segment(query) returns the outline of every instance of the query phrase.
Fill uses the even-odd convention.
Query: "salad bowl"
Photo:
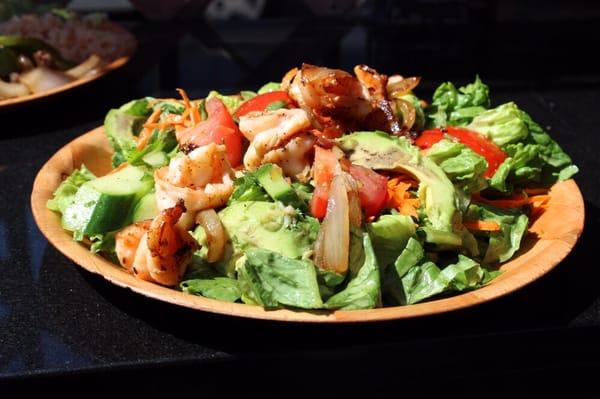
[[[501,274],[488,284],[478,289],[450,297],[411,305],[362,310],[310,311],[282,309],[267,310],[259,306],[225,302],[189,294],[138,279],[121,267],[98,255],[91,253],[84,243],[73,241],[72,234],[62,228],[59,215],[47,209],[46,204],[64,177],[69,175],[77,168],[84,164],[98,177],[111,171],[110,161],[112,150],[102,128],[99,127],[77,138],[63,147],[51,157],[38,173],[33,186],[31,204],[35,220],[41,231],[51,244],[76,264],[89,272],[100,275],[111,283],[154,299],[197,310],[239,317],[296,322],[325,323],[355,323],[410,318],[438,314],[481,304],[508,294],[524,287],[556,267],[572,250],[583,230],[584,220],[584,202],[577,184],[572,179],[555,183],[550,190],[550,200],[544,213],[532,223],[517,255],[511,260],[500,266]]]

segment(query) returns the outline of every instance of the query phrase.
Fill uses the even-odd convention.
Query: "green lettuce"
[[[238,280],[226,277],[216,277],[212,279],[195,279],[183,281],[180,286],[183,292],[190,294],[197,295],[228,302],[235,302],[241,298],[241,293]]]
[[[325,308],[330,309],[342,309],[346,310],[359,309],[370,309],[381,305],[381,295],[380,272],[371,241],[368,233],[363,233],[363,237],[364,261],[357,274],[348,284],[343,290],[332,296],[325,302]]]
[[[486,187],[487,183],[484,175],[488,166],[487,162],[484,157],[479,155],[464,145],[460,143],[446,139],[444,139],[434,144],[428,151],[426,155],[441,167],[451,181],[465,192],[469,193],[480,191]]]
[[[490,107],[489,92],[489,87],[482,82],[477,75],[474,82],[458,89],[450,82],[443,83],[438,87],[434,93],[432,103],[430,107],[426,109],[427,127],[463,126],[469,124],[474,117],[480,114]]]
[[[80,169],[75,169],[57,188],[54,192],[52,198],[47,201],[47,208],[53,211],[64,213],[65,209],[72,204],[77,191],[82,184],[95,178],[94,174],[87,169],[85,165],[82,165]]]
[[[299,308],[310,309],[322,308],[323,304],[320,295],[315,266],[309,261],[293,259],[272,251],[260,248],[247,248],[245,261],[238,270],[238,277],[242,294],[242,299],[249,298],[251,302],[255,302],[267,308],[275,308],[285,305]]]
[[[269,196],[260,184],[254,173],[250,172],[246,172],[240,177],[235,180],[234,185],[235,187],[228,201],[228,205],[235,202],[248,201],[271,201]]]
[[[501,209],[488,205],[472,203],[469,207],[467,212],[464,217],[464,220],[489,220],[497,222],[500,226],[501,230],[497,232],[481,232],[477,233],[479,242],[483,242],[484,255],[483,262],[486,264],[492,264],[509,260],[519,248],[522,240],[527,230],[528,222],[528,217],[519,209]]]
[[[269,92],[276,91],[280,90],[280,83],[276,82],[268,82],[259,89],[257,93],[260,94],[268,93]]]
[[[475,118],[468,128],[478,132],[499,146],[507,153],[508,157],[499,168],[489,181],[490,187],[502,192],[510,192],[514,186],[524,186],[533,184],[549,184],[572,177],[578,170],[571,159],[551,137],[527,114],[518,108],[516,104],[510,102],[485,112]]]
[[[416,230],[415,224],[412,220],[410,216],[398,214],[381,215],[375,222],[368,223],[367,227],[379,265],[384,269],[389,265],[392,264],[404,249],[410,237],[414,235]]]
[[[243,101],[240,95],[224,95],[216,91],[211,91],[206,98],[206,100],[215,97],[221,100],[231,114],[233,114],[237,109]]]

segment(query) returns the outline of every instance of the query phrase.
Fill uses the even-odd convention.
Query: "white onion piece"
[[[54,88],[62,86],[74,80],[73,78],[62,72],[56,71],[43,67],[37,67],[20,75],[20,81],[28,87],[31,92],[36,93],[50,90]]]
[[[224,229],[218,216],[214,209],[208,209],[199,212],[196,216],[196,222],[203,227],[206,233],[208,246],[208,251],[206,260],[210,263],[218,262],[223,256],[226,241]]]
[[[92,70],[100,65],[101,58],[94,54],[80,64],[64,72],[71,77],[77,79],[82,77]]]
[[[331,183],[326,215],[321,226],[315,247],[315,262],[321,269],[342,273],[348,271],[349,243],[349,207],[348,196],[344,177],[338,173],[333,179]]]
[[[18,83],[8,83],[0,79],[0,99],[23,96],[30,93],[29,89],[24,84]]]
[[[343,176],[345,181],[346,188],[348,196],[349,212],[349,222],[351,226],[359,228],[362,223],[362,213],[359,195],[359,184],[352,176],[345,172],[343,172]]]

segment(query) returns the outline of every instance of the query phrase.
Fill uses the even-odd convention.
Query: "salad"
[[[46,206],[61,215],[61,225],[77,239],[141,279],[196,295],[268,308],[321,309],[364,309],[411,304],[479,288],[500,274],[499,266],[515,256],[531,222],[543,212],[549,200],[548,189],[554,182],[571,178],[578,170],[567,154],[527,113],[512,102],[491,107],[489,88],[477,77],[473,83],[458,88],[450,81],[438,87],[429,103],[416,95],[420,77],[386,76],[365,65],[356,66],[353,73],[306,64],[289,71],[280,82],[269,82],[258,90],[229,95],[213,91],[205,98],[191,100],[181,88],[177,99],[147,98],[136,99],[108,112],[103,128],[114,151],[111,174],[96,177],[83,165],[62,182]]]

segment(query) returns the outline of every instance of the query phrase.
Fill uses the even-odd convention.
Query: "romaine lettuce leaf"
[[[363,233],[364,262],[356,275],[343,290],[332,296],[325,302],[325,308],[330,309],[342,309],[346,310],[357,309],[370,309],[381,305],[381,295],[380,272],[371,241],[368,233]]]
[[[482,82],[477,75],[474,82],[458,89],[450,82],[443,83],[437,88],[433,96],[432,105],[426,109],[427,127],[442,127],[450,125],[455,126],[464,126],[471,122],[472,119],[490,107],[489,92],[489,87]]]
[[[527,230],[528,222],[528,217],[519,209],[502,209],[487,205],[474,203],[470,205],[468,210],[464,217],[464,220],[491,220],[497,222],[500,226],[501,230],[498,232],[478,233],[478,239],[483,241],[487,246],[483,260],[484,264],[492,264],[509,260],[519,248],[522,240]]]
[[[226,107],[232,115],[237,109],[243,101],[240,95],[224,95],[216,91],[211,91],[206,98],[206,100],[215,97],[220,99]]]
[[[271,201],[269,196],[260,184],[254,173],[248,171],[243,175],[236,179],[234,183],[235,188],[228,201],[229,205],[235,202],[248,201]]]
[[[379,265],[384,269],[389,265],[392,264],[404,249],[410,237],[414,235],[416,230],[415,224],[410,216],[398,214],[381,215],[376,221],[367,224],[367,227]]]
[[[507,144],[519,142],[525,139],[528,135],[528,128],[521,118],[521,112],[514,102],[509,102],[492,109],[486,111],[477,116],[473,120],[466,128],[477,132],[482,135],[495,144],[501,147]]]
[[[195,279],[183,281],[180,286],[183,292],[190,294],[203,296],[209,298],[230,302],[235,302],[241,298],[241,293],[238,281],[234,279],[226,277],[216,277],[212,279]]]
[[[260,248],[247,248],[245,263],[238,269],[238,276],[242,292],[245,296],[267,308],[275,308],[285,305],[299,308],[312,309],[322,308],[323,304],[320,295],[315,266],[309,261],[293,259],[272,251]]]
[[[487,160],[464,145],[460,143],[446,139],[444,139],[434,144],[425,155],[439,165],[453,183],[467,193],[476,192],[480,191],[486,187],[487,183],[484,175],[488,167]]]
[[[52,198],[48,200],[46,205],[48,209],[58,212],[63,213],[68,206],[72,204],[74,198],[77,191],[82,184],[88,181],[95,179],[95,176],[87,169],[85,165],[82,165],[80,169],[75,169],[57,188],[54,192]]]
[[[269,92],[276,91],[280,90],[280,83],[276,82],[268,82],[259,89],[257,93],[260,94],[268,93]]]

